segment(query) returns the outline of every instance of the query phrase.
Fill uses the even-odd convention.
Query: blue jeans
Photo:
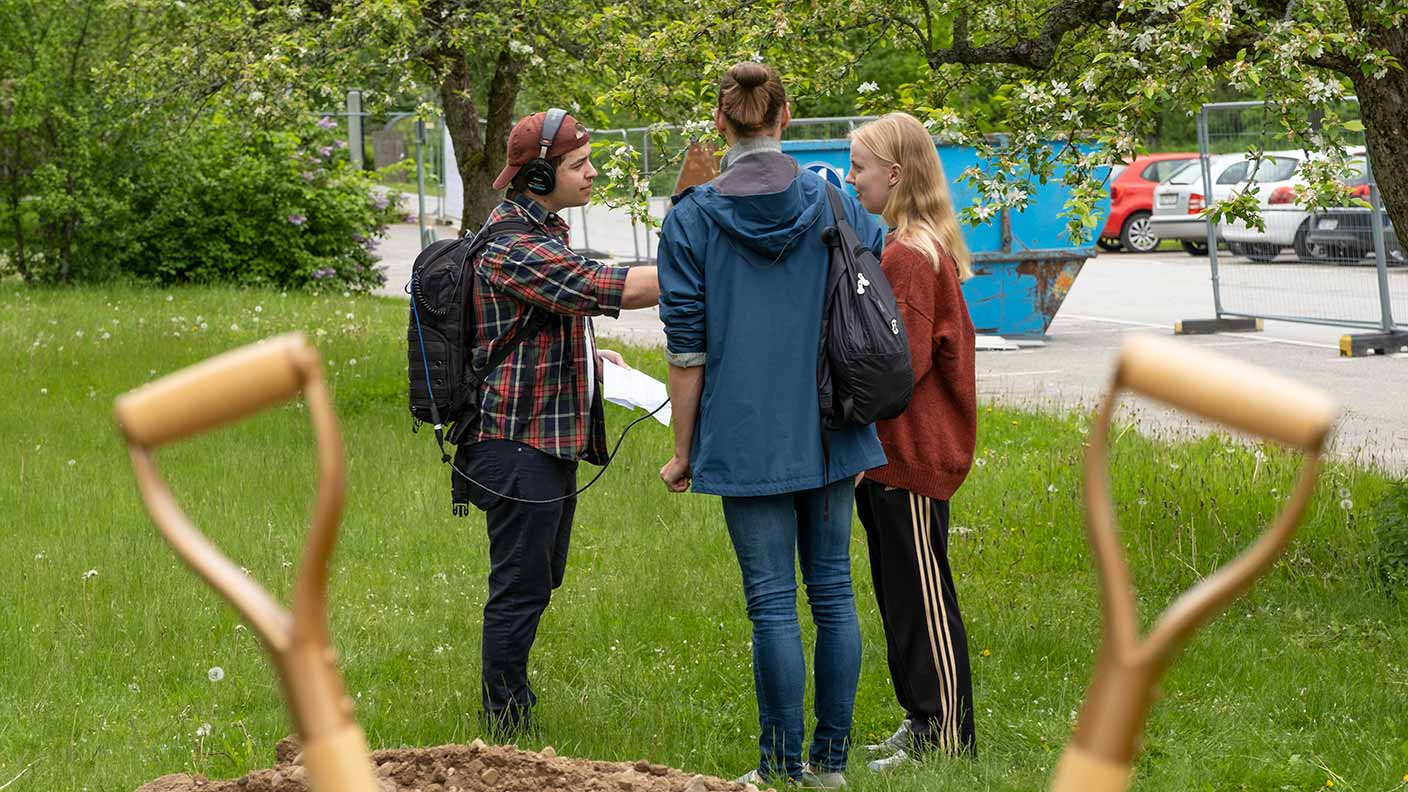
[[[813,662],[816,724],[808,759],[821,773],[845,770],[861,659],[861,640],[850,573],[849,549],[854,490],[849,477],[822,488],[773,496],[723,498],[724,515],[740,565],[749,618],[753,626],[753,662],[760,727],[760,771],[766,776],[801,777],[806,668],[797,613],[795,561],[798,557],[817,635]]]

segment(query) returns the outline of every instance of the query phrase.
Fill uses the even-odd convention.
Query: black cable
[[[579,495],[595,484],[606,471],[617,453],[627,433],[635,426],[641,422],[653,416],[671,402],[667,398],[662,404],[647,414],[632,421],[622,432],[601,468],[588,483],[572,493],[554,498],[541,500],[519,498],[495,491],[470,477],[451,462],[447,462],[454,472],[476,486],[495,496],[514,502],[538,505],[554,503],[570,499]]]

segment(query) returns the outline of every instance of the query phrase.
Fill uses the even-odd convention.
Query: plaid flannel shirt
[[[531,311],[547,311],[550,315],[538,333],[513,351],[496,371],[488,372],[481,398],[481,417],[461,443],[502,438],[521,442],[558,458],[604,464],[606,457],[604,414],[601,399],[601,366],[596,366],[596,397],[588,405],[587,354],[591,315],[619,315],[628,268],[609,265],[582,257],[568,248],[569,228],[562,218],[524,195],[511,192],[489,216],[489,224],[504,219],[526,220],[536,227],[533,233],[503,236],[487,245],[474,264],[473,318],[478,336],[471,361],[480,367],[497,348],[511,339]]]

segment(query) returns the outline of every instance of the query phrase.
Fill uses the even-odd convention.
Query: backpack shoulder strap
[[[470,366],[466,375],[476,387],[482,384],[487,373],[496,369],[523,343],[538,333],[548,320],[548,313],[526,305],[526,316],[516,329],[510,330],[512,336],[508,342],[499,348],[487,359],[482,367]],[[486,224],[476,235],[468,250],[465,261],[473,269],[473,258],[493,239],[504,235],[531,233],[536,227],[522,220],[506,219],[492,224]]]
[[[854,228],[847,218],[845,208],[840,190],[827,181],[826,187],[832,209],[834,225],[840,235],[844,247],[854,255],[858,255],[859,249],[863,247]]]

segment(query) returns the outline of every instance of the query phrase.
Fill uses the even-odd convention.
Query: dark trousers
[[[907,713],[918,751],[938,750],[951,754],[976,754],[971,677],[966,633],[959,608],[947,551],[949,503],[865,480],[857,487],[857,512],[866,532],[873,580],[886,638],[889,669],[897,699]]]
[[[488,594],[483,613],[482,662],[482,708],[492,730],[506,737],[527,727],[536,698],[527,677],[528,658],[543,613],[548,605],[552,591],[563,583],[576,496],[548,504],[519,503],[486,490],[525,500],[548,500],[570,494],[576,489],[576,462],[559,459],[524,444],[493,439],[458,448],[455,466],[480,484],[469,483],[469,501],[485,512],[490,558]]]

